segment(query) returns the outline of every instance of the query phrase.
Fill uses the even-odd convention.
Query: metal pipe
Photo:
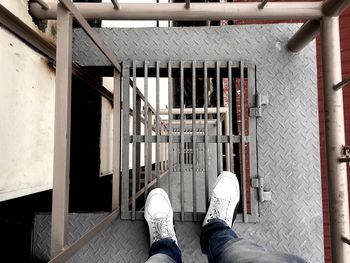
[[[334,90],[342,89],[343,88],[350,84],[350,77],[349,77],[345,79],[340,82],[334,86]]]
[[[120,9],[120,5],[118,1],[116,0],[111,0],[112,3],[115,9]]]
[[[264,8],[268,2],[268,0],[262,0],[262,2],[258,4],[258,7],[261,11],[261,9],[265,9]]]
[[[190,7],[190,0],[186,0],[185,7],[187,9],[191,8]]]
[[[339,22],[339,17],[323,17],[321,25],[323,72],[324,105],[325,112],[326,142],[328,191],[331,228],[331,236],[332,258],[333,262],[338,263],[343,263],[348,262],[350,255],[350,247],[340,239],[344,236],[350,236],[349,219],[348,187],[347,176],[347,168],[345,163],[341,163],[337,160],[342,154],[342,148],[345,143],[344,114],[343,101],[343,93],[341,89],[336,91],[333,89],[334,85],[340,82],[342,78],[341,65]]]
[[[320,21],[316,20],[310,20],[305,23],[289,41],[288,44],[288,49],[293,52],[299,52],[314,39],[315,39],[318,34],[320,30]],[[322,9],[323,15],[328,16],[338,16],[342,14],[350,5],[350,0],[329,0],[323,2]]]
[[[191,6],[188,10],[183,3],[123,3],[122,8],[116,10],[112,3],[76,3],[74,4],[85,19],[90,20],[175,20],[197,21],[195,20],[230,20],[234,19],[239,20],[247,20],[251,19],[258,20],[278,20],[299,19],[303,20],[314,19],[320,19],[322,15],[321,8],[322,2],[270,2],[264,9],[259,10],[257,3],[251,2],[235,2],[233,3],[191,3]],[[49,9],[44,11],[37,3],[30,4],[30,14],[39,19],[55,20],[57,16],[57,5],[54,3],[48,3]]]
[[[326,16],[340,16],[350,5],[350,0],[327,0],[323,2],[322,8],[323,14]]]
[[[298,52],[305,48],[308,44],[316,38],[319,33],[320,29],[320,20],[310,20],[303,24],[299,29],[288,42],[287,46],[290,51],[293,52]]]
[[[46,2],[42,0],[32,0],[37,3],[42,7],[40,8],[44,8],[42,9],[47,10],[49,8]]]

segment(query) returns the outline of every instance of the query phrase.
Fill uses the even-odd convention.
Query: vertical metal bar
[[[156,174],[157,182],[157,186],[158,188],[160,184],[159,180],[160,172],[160,118],[159,113],[160,107],[159,109],[160,98],[159,89],[160,67],[160,63],[158,60],[156,63]]]
[[[209,161],[208,154],[209,147],[208,146],[208,135],[209,137],[208,130],[208,78],[207,65],[207,61],[204,61],[204,127],[205,143],[204,147],[205,155],[205,197],[206,209],[208,209],[209,203],[209,181],[208,176],[209,178],[208,171],[208,165]]]
[[[232,102],[233,98],[232,89],[232,63],[230,60],[228,63],[228,74],[229,98],[229,115],[228,113],[229,119],[229,153],[230,171],[233,172],[234,172],[233,152],[233,127],[232,123],[233,119],[233,109]]]
[[[339,17],[324,17],[321,24],[323,71],[325,114],[327,167],[328,189],[331,229],[332,260],[336,263],[344,263],[349,261],[350,255],[350,246],[343,242],[341,238],[350,236],[349,209],[347,170],[346,164],[338,161],[342,154],[342,148],[345,144],[344,112],[343,99],[343,90],[334,91],[333,86],[342,80],[339,25]]]
[[[258,178],[257,155],[257,139],[256,135],[257,129],[257,118],[253,116],[249,116],[249,137],[250,139],[248,144],[249,150],[249,161],[250,165],[249,169],[250,173],[250,178]],[[248,67],[247,69],[248,77],[247,75],[248,81],[248,108],[256,107],[256,86],[255,67]],[[259,212],[258,191],[250,189],[250,212],[252,217],[259,217]]]
[[[192,148],[192,172],[193,200],[193,220],[197,222],[197,202],[196,183],[196,179],[197,167],[196,162],[197,158],[196,151],[196,139],[197,135],[196,130],[196,61],[193,61],[192,66],[192,135],[193,139]]]
[[[114,84],[113,107],[113,166],[112,189],[112,211],[118,209],[120,205],[120,149],[121,135],[120,130],[121,132],[121,121],[120,123],[121,117],[121,83],[120,72],[114,69]]]
[[[180,66],[180,181],[181,195],[180,193],[181,199],[181,220],[184,221],[184,63],[185,62],[181,61]]]
[[[54,150],[53,188],[52,213],[51,244],[51,256],[52,258],[59,254],[63,249],[67,242],[68,209],[69,201],[70,155],[70,138],[71,116],[71,81],[72,59],[72,14],[64,8],[61,4],[58,4],[57,16],[58,32],[56,60],[56,78],[55,101],[55,117]]]
[[[172,70],[172,66],[170,61],[168,64],[168,120],[169,140],[168,154],[169,162],[168,183],[168,194],[171,201],[172,199],[171,183],[171,179],[173,174],[173,136],[172,123],[173,117],[172,113],[173,105],[173,87]]]
[[[222,154],[221,135],[221,131],[220,104],[220,89],[221,85],[220,76],[220,63],[218,60],[216,63],[216,100],[217,108],[216,106],[217,114],[217,174],[220,174],[222,170]]]
[[[159,157],[160,155],[159,162],[160,166],[159,171],[160,169],[160,174],[162,174],[163,170],[163,145],[161,142],[159,147],[160,149]],[[161,121],[160,123],[160,136],[162,136],[163,132],[163,126]]]
[[[247,213],[246,192],[246,161],[245,140],[245,88],[244,67],[244,62],[240,60],[240,101],[241,123],[241,151],[242,173],[242,181],[243,203],[243,221],[246,222],[247,220]]]
[[[148,145],[149,145],[147,150],[148,152],[149,163],[148,168],[149,179],[148,183],[149,182],[154,179],[153,176],[153,159],[152,154],[153,148],[152,143],[148,143]],[[149,107],[148,114],[148,135],[151,136],[152,136],[153,128],[153,119],[152,121],[153,116],[153,112]]]
[[[148,115],[149,110],[148,107],[148,61],[145,61],[144,66],[144,98],[145,96],[144,103],[144,132],[145,138],[144,151],[145,155],[144,157],[145,163],[144,188],[145,186],[144,197],[145,202],[148,194],[148,184],[150,179],[149,168],[150,163],[149,159],[153,159],[151,158],[153,157],[148,155],[148,148],[150,147],[148,141],[149,134],[148,133],[148,122],[149,124]]]
[[[138,192],[141,188],[141,146],[140,142],[136,142],[136,167],[135,166],[136,172],[136,182],[137,190]],[[136,119],[136,135],[141,135],[141,98],[139,94],[136,94]],[[136,80],[135,82],[135,86],[137,89]]]
[[[123,103],[122,107],[123,109],[123,131],[122,154],[122,189],[121,212],[121,219],[129,219],[129,204],[128,206],[129,198],[129,143],[130,139],[129,128],[129,89],[130,69],[129,65],[123,65],[123,91],[122,89]]]
[[[133,122],[133,134],[132,155],[132,162],[133,160],[132,167],[132,220],[135,220],[136,210],[136,171],[137,167],[136,154],[136,144],[137,146],[136,139],[136,134],[137,124],[136,111],[137,113],[136,107],[137,101],[136,97],[137,95],[136,88],[137,90],[136,83],[137,79],[136,78],[136,66],[135,61],[132,62],[133,86],[133,95],[132,93],[133,101],[133,112],[132,116]]]

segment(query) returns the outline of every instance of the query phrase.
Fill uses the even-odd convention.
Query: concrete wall
[[[0,201],[6,200],[46,190],[52,188],[53,143],[55,71],[48,64],[46,58],[36,52],[4,28],[0,27],[0,103],[0,192]],[[0,0],[1,4],[46,39],[51,42],[55,42],[56,26],[54,21],[48,22],[45,32],[40,31],[34,23],[28,12],[28,5],[26,0]]]

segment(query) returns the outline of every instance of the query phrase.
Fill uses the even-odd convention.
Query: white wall
[[[53,144],[54,102],[55,74],[52,68],[48,66],[46,58],[34,51],[11,33],[0,26],[0,120],[0,201],[6,200],[46,190],[52,188]],[[28,13],[27,0],[0,0],[0,3],[46,39],[53,42],[56,27],[54,22],[49,22],[46,33],[39,31]]]

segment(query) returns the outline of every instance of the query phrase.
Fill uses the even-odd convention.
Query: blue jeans
[[[222,263],[306,263],[305,260],[297,256],[280,253],[270,253],[266,251],[261,247],[251,242],[238,237],[235,233],[224,221],[217,219],[211,221],[202,228],[201,233],[200,241],[202,252],[206,254],[209,262]],[[161,240],[153,244],[150,251],[150,257],[147,263],[155,263],[159,262],[168,263],[174,263],[181,262],[181,251],[173,240]]]

